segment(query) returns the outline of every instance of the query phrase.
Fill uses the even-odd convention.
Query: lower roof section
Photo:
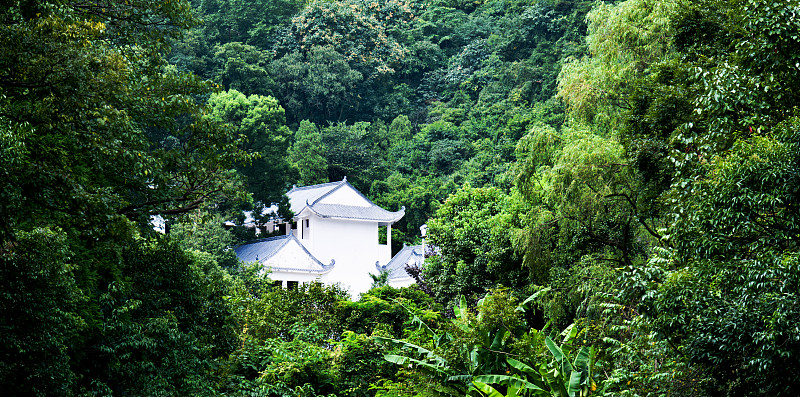
[[[311,254],[297,239],[293,234],[256,240],[235,248],[236,255],[242,262],[256,262],[274,272],[303,273],[312,273],[321,274],[330,272],[334,266],[333,260],[330,264],[324,264]]]

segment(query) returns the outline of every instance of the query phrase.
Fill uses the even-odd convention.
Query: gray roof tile
[[[239,259],[244,262],[259,262],[267,260],[280,250],[285,245],[289,242],[292,236],[287,235],[285,236],[281,236],[262,239],[254,240],[242,245],[238,246],[234,250]]]
[[[306,203],[312,203],[341,185],[346,182],[344,179],[343,181],[300,187],[294,187],[286,194],[289,198],[291,210],[296,214],[300,212],[306,205]]]
[[[326,265],[321,262],[315,257],[292,235],[281,236],[255,240],[237,247],[234,250],[239,259],[244,262],[257,262],[261,263],[268,260],[277,253],[285,246],[294,240],[302,249],[319,267],[319,270],[310,272],[326,272],[333,268],[334,263]],[[282,271],[309,272],[309,269],[304,269],[281,266],[272,266],[271,269],[275,271]]]
[[[324,218],[338,218],[362,220],[373,220],[381,222],[395,222],[402,218],[404,214],[404,208],[396,212],[391,212],[377,206],[367,207],[353,206],[334,204],[315,204],[309,207],[315,213]]]
[[[338,218],[360,220],[372,220],[380,222],[392,223],[397,221],[403,217],[405,212],[404,206],[400,211],[393,212],[388,211],[376,205],[370,200],[356,189],[349,184],[345,178],[341,181],[303,187],[295,187],[286,193],[290,201],[291,210],[296,214],[300,213],[303,209],[307,207],[320,216],[326,218]],[[345,186],[349,186],[369,203],[371,207],[354,206],[335,204],[326,204],[318,203],[321,199],[330,194],[334,191]]]
[[[389,271],[389,279],[396,279],[409,277],[409,276],[405,269],[405,265],[410,262],[413,262],[420,266],[424,260],[423,245],[417,245],[415,246],[406,246],[399,252],[384,266],[378,266],[378,271]]]

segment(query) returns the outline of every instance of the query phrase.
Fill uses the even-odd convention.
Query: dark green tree
[[[690,195],[685,195],[675,209],[677,220],[670,230],[674,251],[664,266],[667,272],[652,296],[645,300],[646,314],[654,320],[656,328],[684,355],[704,369],[713,381],[709,383],[709,393],[731,395],[784,394],[797,387],[798,378],[794,373],[800,359],[800,343],[795,330],[800,314],[797,307],[800,278],[799,244],[800,216],[795,199],[799,188],[800,119],[796,117],[775,127],[773,134],[741,140],[725,155],[714,159],[706,165],[708,178],[693,183]]]
[[[256,47],[238,42],[230,42],[213,47],[213,61],[214,69],[209,77],[226,87],[246,94],[269,95],[274,84],[268,71],[268,63],[271,58],[268,53]]]
[[[4,219],[0,233],[4,278],[1,290],[3,317],[2,389],[21,395],[132,394],[192,394],[206,387],[210,360],[227,354],[231,347],[219,274],[208,262],[189,256],[176,246],[162,246],[153,235],[150,215],[170,216],[189,212],[216,200],[242,198],[241,184],[231,166],[250,157],[239,148],[240,139],[202,116],[204,109],[199,100],[210,94],[214,87],[165,63],[170,43],[196,22],[186,1],[91,2],[39,1],[7,4],[0,11],[0,123],[3,148],[0,152],[0,215]]]
[[[370,123],[364,122],[358,122],[352,125],[341,123],[334,124],[322,130],[322,139],[325,146],[325,154],[328,166],[328,179],[332,181],[342,180],[345,176],[359,191],[368,191],[371,181],[382,178],[385,171],[385,165],[376,151],[370,136]]]
[[[294,118],[289,121],[307,119],[319,124],[326,120],[342,121],[346,112],[357,105],[357,94],[353,89],[364,79],[363,75],[348,64],[346,57],[330,45],[314,45],[304,52],[295,51],[284,55],[270,63],[270,71],[276,82],[275,93]]]
[[[80,334],[86,331],[89,326],[80,315],[79,308],[86,297],[75,283],[69,259],[70,254],[66,234],[62,230],[36,229],[29,232],[17,232],[15,243],[6,245],[0,252],[0,340],[0,382],[9,394],[67,396],[72,395],[79,377],[73,370],[74,366],[73,349],[80,341]]]

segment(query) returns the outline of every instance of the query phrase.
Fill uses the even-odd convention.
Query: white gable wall
[[[310,283],[316,281],[323,282],[322,278],[319,274],[311,273],[299,273],[289,272],[275,271],[271,271],[268,275],[269,279],[277,281],[281,281],[281,285],[286,289],[288,281],[295,281],[301,284],[305,284]]]
[[[288,271],[273,270],[272,267],[278,267],[319,271],[319,264],[310,257],[296,241],[290,241],[280,250],[267,260],[259,262],[263,265],[264,271],[270,270],[268,276],[271,280],[281,281],[283,286],[286,287],[288,281],[296,281],[303,284],[315,281],[321,281],[322,275],[316,272]]]
[[[319,271],[320,265],[313,260],[296,241],[293,240],[288,242],[285,246],[266,261],[261,261],[265,268],[268,267],[278,267],[289,268],[313,271]]]
[[[335,190],[326,196],[320,199],[317,203],[326,204],[335,204],[356,206],[365,207],[371,207],[372,204],[351,187],[346,184]]]

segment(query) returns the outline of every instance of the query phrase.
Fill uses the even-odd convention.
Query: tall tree
[[[150,215],[173,215],[188,212],[221,198],[245,198],[231,165],[248,160],[239,138],[204,117],[201,99],[207,96],[215,87],[165,64],[169,43],[195,22],[187,2],[150,0],[74,2],[45,0],[7,3],[0,9],[0,179],[0,250],[4,278],[0,290],[3,348],[0,366],[2,389],[21,395],[132,394],[192,394],[202,389],[210,360],[228,352],[231,333],[225,331],[224,292],[215,263],[188,256],[176,247],[153,242]]]
[[[385,165],[376,151],[369,135],[370,123],[364,122],[358,122],[352,125],[347,125],[343,123],[332,125],[322,130],[322,135],[328,167],[328,179],[332,181],[342,180],[345,176],[359,191],[369,191],[371,181],[382,178],[385,171]]]
[[[308,120],[303,120],[295,134],[295,140],[289,152],[289,158],[299,175],[297,182],[301,185],[310,185],[328,182],[327,171],[328,167],[321,135],[316,125]]]
[[[303,52],[295,51],[284,55],[270,64],[270,70],[276,82],[276,94],[296,119],[307,119],[319,123],[329,120],[341,121],[345,113],[357,105],[357,94],[354,89],[363,79],[363,75],[348,64],[346,57],[330,45],[315,45]]]
[[[267,206],[281,201],[288,181],[289,164],[286,155],[289,145],[291,132],[285,124],[285,112],[276,99],[255,94],[247,96],[235,90],[225,92],[215,93],[208,99],[211,112],[208,117],[216,122],[230,124],[233,135],[242,137],[241,150],[255,155],[250,163],[240,163],[236,166],[247,178],[248,190],[256,200]]]
[[[451,307],[455,306],[459,296],[466,297],[472,301],[477,301],[487,290],[500,286],[520,288],[528,281],[527,275],[519,266],[519,258],[512,245],[512,237],[521,225],[518,214],[513,214],[515,206],[510,198],[496,188],[475,188],[465,186],[447,199],[428,222],[429,243],[437,249],[439,255],[428,258],[423,274],[425,282],[430,284],[435,298]]]
[[[200,117],[202,109],[195,98],[213,88],[191,75],[180,73],[165,65],[163,57],[167,41],[193,22],[188,5],[180,2],[160,3],[143,1],[125,6],[114,2],[86,4],[42,1],[2,9],[0,64],[4,70],[0,83],[0,117],[10,129],[4,134],[19,147],[4,165],[3,191],[8,192],[1,209],[6,228],[53,224],[90,228],[107,223],[106,215],[121,214],[133,219],[143,219],[154,213],[170,214],[188,211],[225,192],[231,193],[230,176],[226,171],[232,163],[247,158],[238,147],[239,139]]]
[[[673,251],[662,259],[663,276],[653,283],[644,301],[645,313],[655,326],[679,352],[700,368],[713,380],[707,385],[709,393],[742,396],[755,393],[780,395],[789,393],[798,386],[800,362],[800,337],[796,334],[800,311],[797,304],[800,299],[800,212],[796,200],[800,187],[800,157],[800,118],[796,116],[776,126],[774,133],[737,141],[728,153],[707,163],[708,178],[696,180],[674,210],[677,221],[670,229]]]

